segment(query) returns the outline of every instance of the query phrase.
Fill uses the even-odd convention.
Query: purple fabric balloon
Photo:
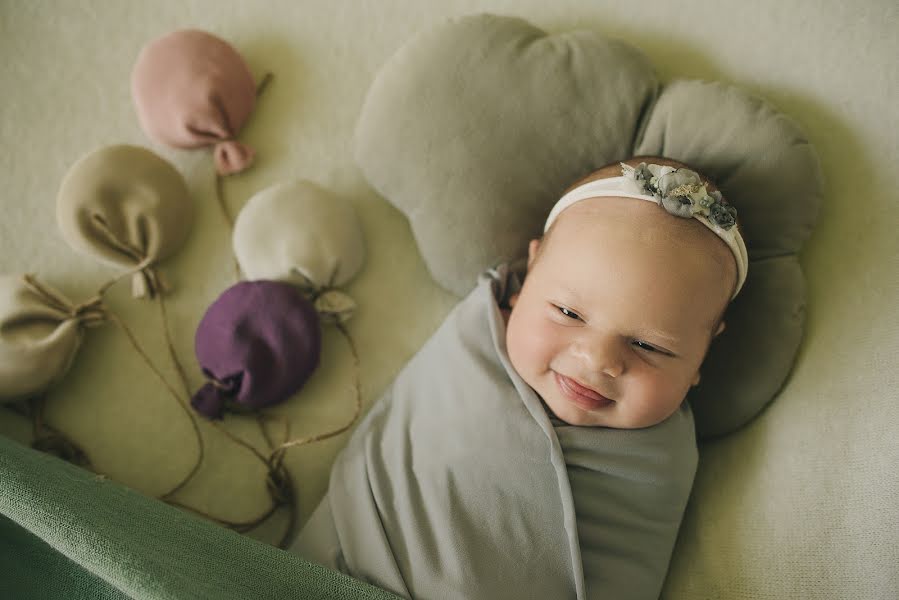
[[[221,419],[227,404],[233,403],[243,408],[258,409],[283,402],[301,388],[318,366],[321,347],[321,328],[318,316],[311,303],[293,286],[280,282],[260,280],[240,282],[226,290],[207,310],[197,329],[195,340],[195,353],[204,373],[209,380],[193,397],[191,404],[200,413],[211,419]]]

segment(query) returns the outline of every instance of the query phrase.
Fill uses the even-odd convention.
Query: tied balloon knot
[[[226,405],[233,406],[232,400],[240,390],[242,374],[233,375],[220,380],[204,369],[207,381],[194,395],[191,400],[191,406],[199,413],[210,419],[221,420],[225,411]]]
[[[349,320],[354,314],[356,307],[356,303],[349,295],[335,288],[326,288],[314,295],[313,302],[313,306],[323,322],[333,324],[342,324]]]
[[[228,175],[240,172],[248,168],[253,162],[255,155],[255,151],[249,147],[233,139],[228,139],[216,144],[214,150],[214,159],[217,171],[219,175]]]
[[[34,275],[28,274],[22,277],[27,288],[47,305],[66,315],[66,319],[71,319],[86,327],[93,327],[101,325],[109,319],[109,314],[100,295],[94,297],[85,302],[76,305],[58,292],[39,282]]]
[[[291,281],[312,303],[322,322],[332,324],[343,324],[353,316],[356,308],[356,303],[349,295],[335,287],[334,283],[338,268],[336,263],[327,284],[319,286],[310,278],[295,268]]]
[[[122,238],[111,228],[102,215],[94,214],[91,219],[97,233],[113,248],[130,258],[136,265],[132,270],[125,274],[132,273],[132,296],[136,298],[155,297],[169,291],[169,286],[162,277],[153,267],[154,259],[146,255],[145,250],[134,245]]]
[[[156,269],[152,267],[147,267],[140,270],[132,275],[132,296],[135,298],[142,298],[147,297],[151,299],[163,295],[170,290],[170,286],[160,272]]]
[[[89,300],[73,307],[70,313],[71,317],[77,320],[86,327],[94,327],[104,324],[109,318],[108,311],[101,296],[96,296]]]

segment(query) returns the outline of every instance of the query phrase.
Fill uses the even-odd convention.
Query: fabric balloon
[[[116,145],[99,149],[80,159],[69,171],[62,182],[57,202],[57,221],[63,237],[74,248],[110,264],[131,269],[146,267],[133,276],[132,289],[135,297],[152,296],[166,288],[153,267],[158,262],[171,255],[184,244],[193,222],[193,208],[186,183],[178,171],[168,162],[147,149],[126,145]]]
[[[362,267],[365,256],[361,227],[352,205],[346,200],[309,181],[298,180],[269,187],[252,196],[237,217],[233,237],[233,249],[242,269],[249,279],[277,280],[321,288],[342,286],[352,279]]]
[[[0,275],[0,402],[21,399],[44,391],[63,377],[70,367],[81,344],[85,327],[101,324],[106,320],[106,314],[99,298],[77,306],[59,292],[28,275]]]
[[[191,148],[213,145],[217,172],[224,175],[244,170],[253,162],[254,150],[234,140],[254,109],[256,98],[256,87],[250,70],[243,58],[230,44],[212,34],[198,30],[180,30],[158,38],[142,48],[131,74],[132,97],[141,126],[150,138],[167,145],[182,148]]]
[[[300,390],[318,366],[321,352],[321,329],[319,319],[311,303],[294,287],[287,283],[271,281],[243,281],[229,288],[208,308],[196,332],[195,349],[198,362],[209,381],[192,397],[192,406],[204,416],[215,419],[221,418],[226,407],[239,410],[259,409],[281,403]]]

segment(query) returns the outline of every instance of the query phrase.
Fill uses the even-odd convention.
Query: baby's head
[[[699,369],[712,339],[724,329],[723,313],[745,279],[746,251],[733,219],[735,212],[722,201],[713,184],[703,177],[705,188],[689,179],[696,173],[683,170],[659,183],[659,168],[631,170],[622,178],[623,167],[617,163],[601,169],[572,185],[550,215],[543,238],[529,242],[527,273],[520,293],[511,298],[506,340],[508,353],[515,370],[540,396],[558,418],[572,425],[592,425],[619,428],[641,428],[659,423],[678,410],[690,387],[700,382]],[[686,165],[665,158],[639,157],[625,162],[633,168],[645,163],[687,169]],[[687,193],[709,213],[709,202],[714,201],[712,217],[690,217]],[[664,204],[616,195],[616,190],[636,195],[665,197]],[[583,196],[570,204],[565,201]]]

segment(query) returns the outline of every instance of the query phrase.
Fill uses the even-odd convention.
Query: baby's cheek
[[[542,324],[534,324],[530,332],[527,349],[531,361],[536,369],[542,372],[550,366],[554,361],[554,357],[558,354],[560,349],[563,345],[561,338],[555,333],[552,326],[548,326],[544,323]]]
[[[512,364],[520,374],[519,361],[519,347],[520,343],[516,316],[513,312],[510,316],[507,322],[506,337],[505,336],[506,350]]]
[[[637,395],[640,399],[635,416],[639,426],[644,427],[654,425],[663,421],[676,411],[681,404],[686,394],[686,389],[679,377],[650,377],[643,380]]]
[[[526,379],[540,370],[545,359],[543,355],[545,346],[544,333],[539,325],[519,312],[513,312],[510,318],[506,337],[508,353],[512,364],[522,377]]]

